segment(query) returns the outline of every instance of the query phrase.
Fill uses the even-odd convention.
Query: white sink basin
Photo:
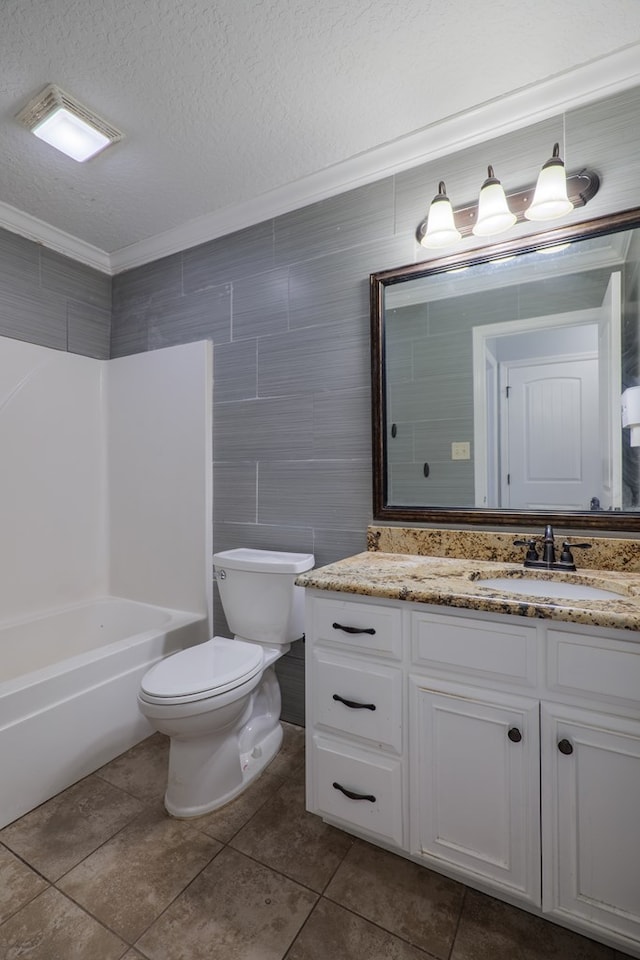
[[[626,594],[603,589],[580,583],[574,583],[551,579],[542,579],[522,577],[496,577],[476,581],[478,585],[492,589],[528,597],[540,597],[567,600],[619,599]]]

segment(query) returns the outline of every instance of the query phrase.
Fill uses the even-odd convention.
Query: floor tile
[[[155,807],[146,810],[122,831],[60,880],[58,886],[83,907],[132,944],[197,874],[205,867],[221,848],[220,844],[194,829],[183,821],[172,819]]]
[[[447,960],[455,935],[464,896],[464,886],[405,859],[358,840],[348,853],[325,892],[326,896],[441,960]]]
[[[323,890],[354,841],[349,835],[326,824],[318,817],[306,811],[304,785],[302,781],[284,782],[278,791],[231,841],[231,846],[266,865],[319,892]]]
[[[96,775],[143,801],[163,800],[167,782],[169,747],[169,738],[157,732],[133,747],[98,770]]]
[[[4,958],[24,958],[30,960],[120,960],[128,946],[114,934],[88,915],[52,886],[0,926],[0,955]]]
[[[145,807],[141,802],[92,774],[0,831],[0,841],[12,850],[49,880],[55,881],[130,822]]]
[[[305,753],[305,729],[289,723],[282,723],[283,733],[283,741],[278,753],[267,767],[269,773],[285,779],[303,762]]]
[[[150,960],[274,960],[281,960],[316,902],[316,896],[307,889],[226,847],[142,937],[136,946]]]
[[[466,897],[458,931],[450,960],[570,960],[614,960],[614,950],[519,909],[470,889]]]
[[[191,821],[194,826],[208,835],[223,842],[228,842],[277,791],[282,785],[281,778],[271,775],[269,772],[265,772],[256,780],[237,798],[219,809]]]
[[[7,848],[0,846],[0,923],[1,923],[47,888],[49,884],[10,852]]]
[[[322,898],[316,907],[287,955],[287,960],[363,960],[419,960],[428,960],[427,954],[360,917]]]

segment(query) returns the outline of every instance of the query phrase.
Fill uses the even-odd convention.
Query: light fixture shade
[[[17,115],[17,119],[42,140],[79,162],[84,162],[103,150],[109,145],[122,139],[123,134],[77,101],[54,85],[50,85],[34,98]]]
[[[421,245],[429,249],[436,249],[456,243],[461,239],[461,235],[456,227],[451,203],[446,194],[445,184],[441,180],[439,184],[438,193],[434,198],[431,204],[428,215],[426,229],[420,241]]]
[[[489,236],[501,233],[507,230],[516,223],[517,217],[509,209],[506,197],[500,181],[495,177],[492,166],[488,166],[488,176],[482,186],[479,194],[477,219],[472,228],[473,234],[479,236]]]
[[[559,155],[559,144],[555,143],[553,150],[553,155],[543,166],[539,175],[532,203],[524,212],[524,216],[530,221],[543,221],[555,219],[564,216],[573,209],[573,204],[567,194],[566,174],[564,164]]]

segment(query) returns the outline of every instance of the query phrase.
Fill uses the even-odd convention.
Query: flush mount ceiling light
[[[454,210],[444,188],[444,183],[440,181],[439,192],[431,204],[427,218],[420,223],[416,236],[423,247],[436,249],[453,245],[463,237],[473,234],[482,238],[503,233],[516,223],[526,221],[547,221],[564,216],[576,207],[583,206],[598,193],[600,179],[596,173],[585,168],[568,176],[559,153],[559,143],[553,146],[553,155],[542,168],[536,185],[507,195],[494,175],[493,166],[488,166],[488,176],[482,186],[477,203]]]
[[[78,162],[84,162],[123,138],[123,134],[72,97],[53,85],[49,85],[35,97],[16,115],[16,119],[24,125],[38,137]]]

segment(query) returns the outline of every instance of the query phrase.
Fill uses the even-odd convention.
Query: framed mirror
[[[529,526],[551,522],[568,527],[640,531],[640,427],[623,426],[622,399],[627,423],[640,407],[640,336],[640,212],[639,208],[594,220],[374,274],[370,276],[374,514],[375,520]]]

